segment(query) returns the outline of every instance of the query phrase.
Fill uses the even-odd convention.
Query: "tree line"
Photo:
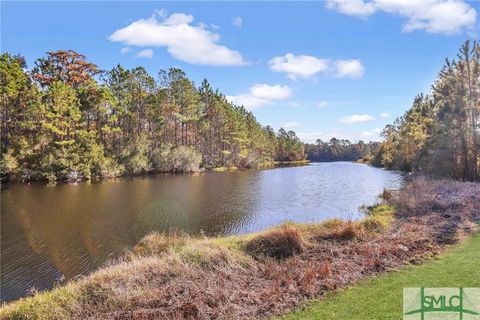
[[[45,57],[38,59],[32,69],[28,69],[24,57],[3,53],[0,60],[1,102],[1,148],[0,171],[2,179],[27,181],[32,180],[47,180],[53,182],[60,180],[77,180],[139,174],[149,172],[189,172],[205,168],[226,167],[253,168],[277,161],[292,161],[305,159],[304,146],[293,131],[280,130],[276,133],[270,126],[263,127],[250,111],[227,100],[224,94],[212,88],[206,79],[197,88],[181,69],[160,70],[157,77],[152,77],[142,66],[129,70],[119,65],[111,70],[101,70],[82,55],[71,50],[47,52]]]
[[[380,142],[373,142],[365,143],[364,141],[360,141],[357,143],[353,143],[346,139],[331,138],[327,143],[318,138],[315,144],[305,144],[305,151],[309,160],[313,161],[322,162],[345,161],[355,161],[370,162],[373,156],[380,146]]]
[[[421,171],[439,177],[449,177],[457,180],[472,181],[478,181],[480,177],[479,172],[480,159],[479,155],[480,133],[480,45],[476,42],[466,41],[461,47],[456,59],[451,61],[447,59],[429,93],[418,95],[414,100],[412,107],[402,116],[396,119],[394,123],[386,126],[382,134],[384,140],[372,161],[374,165],[409,171]]]
[[[82,55],[71,50],[50,52],[36,61],[33,69],[28,69],[24,57],[5,53],[0,56],[1,129],[1,148],[0,173],[3,180],[78,180],[140,174],[150,172],[188,172],[219,167],[254,168],[270,164],[274,161],[295,161],[307,158],[313,161],[354,161],[359,159],[377,166],[408,171],[421,171],[435,176],[472,181],[479,180],[480,108],[480,45],[476,42],[465,41],[453,62],[447,59],[430,92],[415,97],[412,107],[382,131],[383,142],[353,143],[347,140],[333,138],[327,142],[319,140],[314,144],[303,144],[293,131],[280,130],[276,132],[269,126],[263,127],[248,110],[230,102],[218,89],[214,90],[205,79],[198,88],[181,69],[160,70],[157,77],[152,77],[142,66],[128,70],[119,65],[111,70],[101,70]]]

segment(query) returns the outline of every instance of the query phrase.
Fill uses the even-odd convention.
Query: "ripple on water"
[[[1,231],[1,300],[6,301],[21,297],[32,287],[42,290],[50,287],[63,276],[67,280],[92,271],[137,242],[146,234],[153,231],[178,230],[193,234],[237,234],[258,231],[286,221],[294,221],[302,223],[317,222],[336,217],[348,218],[357,215],[359,205],[374,203],[384,188],[398,188],[402,182],[402,174],[353,163],[313,163],[309,165],[258,171],[245,171],[221,174],[209,173],[198,176],[161,176],[105,181],[98,183],[45,187],[40,184],[22,185],[10,185],[2,190]]]

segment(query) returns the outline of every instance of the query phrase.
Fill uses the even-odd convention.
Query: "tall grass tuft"
[[[318,240],[347,241],[352,241],[350,240],[360,239],[364,236],[365,232],[363,225],[352,221],[347,221],[339,224],[335,225],[330,228],[324,230],[318,234],[315,238]]]
[[[245,248],[248,253],[256,257],[266,256],[278,259],[284,259],[297,254],[304,252],[307,246],[305,241],[296,228],[286,225],[280,227],[256,236],[245,243]]]

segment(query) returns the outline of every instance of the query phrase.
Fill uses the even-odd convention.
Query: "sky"
[[[120,63],[127,68],[144,66],[151,75],[156,77],[159,70],[180,67],[198,86],[205,77],[232,101],[249,109],[263,125],[294,130],[303,141],[328,140],[334,136],[341,139],[379,141],[382,128],[407,110],[418,93],[428,93],[447,57],[454,58],[464,40],[477,38],[480,3],[457,0],[328,0],[316,2],[256,1],[174,2],[105,2],[87,1],[21,2],[1,1],[1,52],[25,55],[29,68],[48,51],[71,49],[83,54],[102,69],[108,70]]]

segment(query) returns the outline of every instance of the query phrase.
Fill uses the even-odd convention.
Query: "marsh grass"
[[[308,245],[307,243],[300,233],[297,228],[287,225],[282,226],[268,231],[252,238],[246,241],[245,246],[246,252],[253,256],[258,257],[266,256],[278,259],[284,259],[304,252]]]

